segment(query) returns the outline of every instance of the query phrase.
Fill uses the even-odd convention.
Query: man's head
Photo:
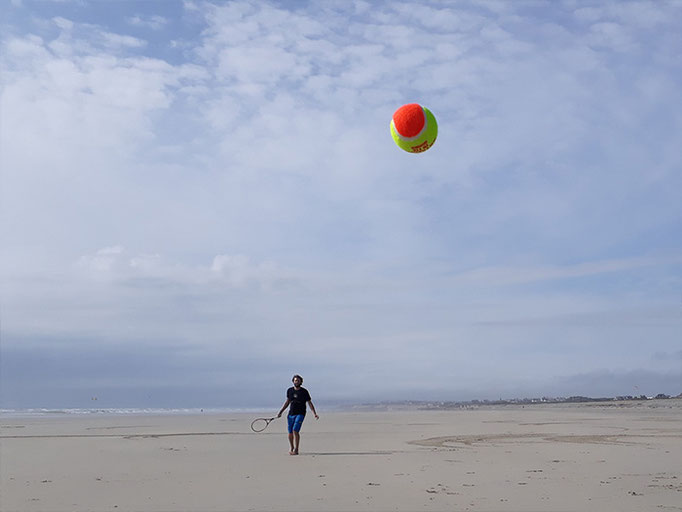
[[[292,381],[294,385],[294,387],[299,387],[302,385],[303,379],[300,375],[297,374],[293,376]]]

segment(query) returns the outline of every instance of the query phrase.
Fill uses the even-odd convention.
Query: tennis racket
[[[261,432],[265,430],[271,421],[277,418],[273,417],[271,418],[258,418],[254,420],[251,424],[251,429],[255,432]]]

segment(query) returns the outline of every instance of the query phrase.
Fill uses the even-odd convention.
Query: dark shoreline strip
[[[0,439],[39,439],[62,438],[121,438],[125,439],[140,438],[155,438],[168,437],[191,436],[209,436],[232,435],[252,435],[251,433],[243,432],[190,432],[186,433],[172,433],[150,434],[74,434],[40,435],[1,435]]]

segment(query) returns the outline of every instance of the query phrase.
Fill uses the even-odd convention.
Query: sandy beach
[[[391,410],[352,412],[327,412],[321,407],[319,421],[307,417],[302,430],[301,455],[289,456],[284,419],[275,420],[263,433],[252,433],[249,427],[256,414],[65,416],[3,419],[0,434],[0,509],[4,511],[270,511],[467,511],[682,511],[682,400],[654,400],[643,402],[511,406],[445,411]]]

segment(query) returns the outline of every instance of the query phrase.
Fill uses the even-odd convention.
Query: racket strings
[[[251,429],[255,432],[262,432],[269,424],[274,418],[266,419],[268,418],[258,418],[251,423]]]

